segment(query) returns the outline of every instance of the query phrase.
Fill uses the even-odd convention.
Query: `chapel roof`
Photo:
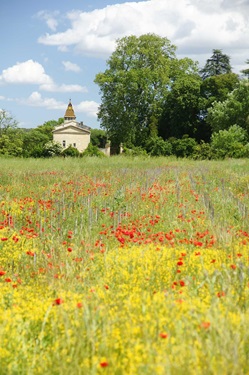
[[[69,101],[69,103],[67,109],[64,116],[64,120],[75,120],[76,118],[73,107],[71,102],[71,98]]]

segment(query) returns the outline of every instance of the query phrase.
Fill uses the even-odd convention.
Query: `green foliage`
[[[80,155],[80,154],[79,150],[71,145],[70,146],[63,150],[61,153],[63,156],[75,157],[79,157]]]
[[[91,136],[90,140],[93,145],[98,147],[99,148],[105,148],[105,146],[107,142],[107,136],[105,131],[100,129],[91,129]]]
[[[249,78],[249,68],[248,68],[241,70],[241,72],[245,77]],[[249,59],[247,59],[246,62],[246,64],[249,64]]]
[[[188,135],[184,135],[181,139],[171,138],[169,140],[172,145],[172,154],[178,157],[184,158],[192,156],[196,148],[197,144],[196,140],[192,138],[191,139]]]
[[[225,101],[221,102],[214,102],[213,106],[208,110],[207,122],[209,123],[213,132],[217,132],[220,130],[228,129],[232,125],[236,124],[249,132],[249,84],[246,80],[239,83],[238,87],[230,93]]]
[[[147,141],[146,146],[145,148],[149,155],[154,156],[168,156],[172,154],[172,146],[170,142],[166,141],[164,141],[162,137],[152,137]]]
[[[200,121],[199,120],[198,115],[200,111],[200,89],[202,81],[197,72],[196,65],[189,59],[179,61],[177,74],[165,101],[163,114],[159,123],[159,136],[161,136],[165,139],[171,137],[181,138],[185,133],[192,137],[196,136]]]
[[[132,148],[124,147],[122,155],[127,156],[146,156],[147,154],[146,150],[140,146],[133,146]]]
[[[7,132],[0,137],[0,155],[17,156],[21,156],[22,154],[22,140],[21,136],[19,137],[18,136],[18,131],[8,130]],[[21,131],[19,134],[21,135]]]
[[[204,98],[208,100],[208,107],[215,101],[223,101],[227,99],[228,94],[234,90],[238,84],[239,82],[239,78],[237,74],[233,73],[228,73],[226,74],[221,74],[216,76],[212,76],[206,79],[202,82],[201,89],[201,94]]]
[[[216,75],[231,73],[232,69],[230,63],[230,57],[227,55],[222,53],[222,50],[218,49],[213,49],[213,53],[211,57],[207,60],[205,65],[204,68],[200,70],[200,73],[203,79],[206,79],[212,76],[218,76]]]
[[[20,156],[22,153],[22,145],[23,131],[17,128],[17,122],[8,112],[4,110],[0,110],[0,155],[13,156]]]
[[[219,159],[223,159],[227,157],[236,158],[249,157],[248,149],[249,150],[247,142],[248,138],[246,131],[237,125],[233,125],[227,130],[221,130],[217,133],[213,133],[211,139],[211,149],[213,157]]]
[[[92,145],[94,144],[89,143],[88,147],[83,151],[85,152],[82,152],[81,156],[83,157],[87,156],[87,157],[91,156],[89,157],[98,157],[102,158],[107,156],[97,148],[99,147]]]
[[[5,134],[11,129],[17,129],[17,125],[18,125],[17,121],[12,117],[10,113],[5,110],[0,110],[0,137],[4,134]]]
[[[43,148],[42,155],[44,157],[52,157],[60,155],[62,151],[62,147],[59,142],[50,141],[46,143]]]
[[[192,158],[196,160],[208,160],[212,159],[212,152],[211,148],[210,143],[207,143],[203,141],[201,141],[200,144],[197,144],[193,151]]]
[[[22,153],[24,157],[42,157],[43,152],[43,148],[47,142],[51,141],[51,140],[49,135],[40,131],[36,128],[37,129],[32,129],[28,132],[24,132],[23,139],[23,153]]]
[[[147,34],[139,37],[133,36],[126,37],[118,40],[116,49],[107,62],[108,68],[104,73],[100,73],[95,77],[95,82],[99,85],[102,101],[98,115],[102,128],[106,130],[113,145],[118,145],[123,142],[130,145],[141,146],[146,140],[150,134],[151,118],[159,119],[163,109],[165,98],[172,80],[176,63],[175,48],[167,38],[162,38],[153,34]]]

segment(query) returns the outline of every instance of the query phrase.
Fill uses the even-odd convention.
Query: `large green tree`
[[[124,143],[137,146],[142,145],[152,132],[154,134],[157,127],[157,122],[163,111],[165,100],[175,74],[176,65],[175,46],[171,44],[167,38],[163,38],[153,34],[147,34],[139,37],[133,36],[125,37],[117,41],[117,47],[107,62],[108,68],[102,73],[97,74],[95,81],[99,86],[102,99],[98,114],[100,122],[100,126],[107,131],[108,136],[113,144]]]
[[[218,49],[213,49],[213,53],[211,57],[207,60],[205,65],[203,69],[200,70],[200,73],[203,79],[209,78],[209,77],[218,75],[223,74],[231,73],[232,69],[230,63],[230,57],[222,52],[222,50]]]

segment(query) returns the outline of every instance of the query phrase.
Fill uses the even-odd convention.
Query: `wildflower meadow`
[[[200,161],[116,156],[111,158],[57,159],[0,159],[0,375],[68,374],[77,375],[107,374],[111,375],[216,374],[249,374],[249,160]]]

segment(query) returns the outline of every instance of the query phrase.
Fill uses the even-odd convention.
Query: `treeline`
[[[111,143],[113,150],[118,150],[122,143],[125,154],[148,154],[153,156],[172,155],[179,157],[191,157],[197,159],[209,159],[231,157],[237,158],[249,156],[249,69],[244,69],[241,76],[234,73],[230,63],[230,57],[215,48],[203,68],[199,68],[199,63],[188,58],[178,59],[176,55],[176,47],[167,39],[150,33],[139,37],[131,36],[119,39],[115,50],[107,61],[107,70],[96,75],[95,82],[100,87],[101,101],[98,114],[101,130],[92,130],[89,154],[97,154],[97,147],[103,148],[107,138]],[[56,125],[62,123],[63,119],[49,121],[33,129],[19,130],[16,123],[4,110],[0,114],[0,154],[27,157],[47,157],[63,153],[72,156],[79,156],[76,149],[62,150],[59,145],[53,142],[52,131]]]
[[[104,156],[104,154],[99,151],[98,148],[104,148],[107,140],[106,132],[99,129],[92,129],[91,134],[91,142],[86,150],[82,154],[75,148],[71,146],[65,149],[58,143],[53,141],[53,135],[52,131],[59,125],[64,122],[64,118],[59,118],[58,121],[52,120],[44,123],[44,124],[32,129],[26,129],[18,128],[18,124],[8,112],[3,109],[0,113],[0,156],[10,156],[29,158],[27,157],[40,158],[44,158],[56,156],[69,156],[73,157],[88,156]]]
[[[107,62],[107,69],[102,73],[97,74],[95,81],[100,87],[101,103],[98,114],[100,125],[107,133],[112,145],[124,144],[125,153],[147,153],[151,155],[175,155],[179,157],[210,158],[237,157],[248,157],[249,119],[249,87],[248,83],[249,69],[242,70],[243,79],[233,72],[230,63],[230,57],[216,48],[201,70],[199,64],[188,58],[178,59],[176,55],[176,47],[166,38],[162,38],[153,34],[147,34],[139,37],[131,36],[118,40],[116,49]]]

